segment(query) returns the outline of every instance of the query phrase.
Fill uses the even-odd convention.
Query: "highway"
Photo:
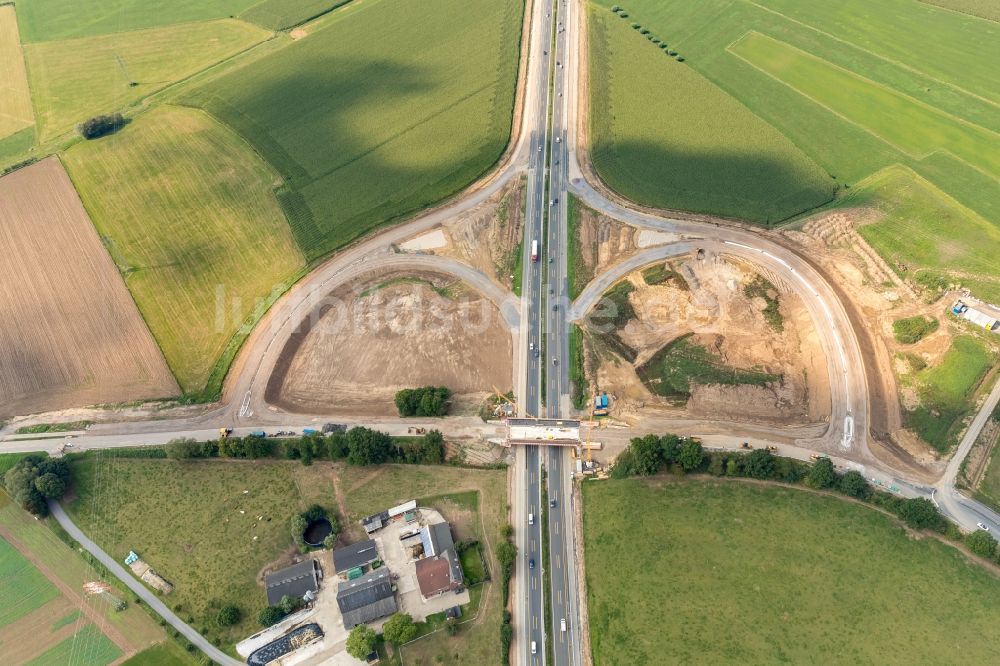
[[[286,342],[326,294],[342,283],[374,270],[432,269],[455,275],[481,292],[499,307],[515,341],[514,384],[521,414],[554,418],[571,416],[569,334],[572,322],[582,322],[610,285],[631,271],[662,258],[705,254],[739,257],[767,270],[786,289],[801,296],[825,351],[832,400],[830,422],[780,434],[760,427],[692,420],[676,421],[678,432],[705,434],[706,445],[734,449],[739,437],[753,431],[773,438],[781,453],[806,460],[814,451],[830,454],[840,465],[858,467],[870,479],[901,486],[901,495],[931,497],[945,515],[967,530],[982,521],[1000,533],[1000,516],[954,489],[959,467],[1000,397],[999,383],[976,415],[942,479],[933,486],[908,483],[906,476],[875,457],[868,447],[869,390],[857,335],[833,287],[803,258],[759,231],[735,225],[680,219],[638,208],[607,189],[589,169],[585,152],[586,93],[579,81],[585,66],[580,47],[584,32],[582,4],[575,0],[543,0],[530,5],[527,69],[521,84],[522,116],[516,139],[495,171],[440,207],[364,239],[331,257],[287,292],[260,321],[234,362],[220,405],[194,415],[181,411],[177,417],[96,426],[71,441],[82,449],[163,443],[177,437],[215,438],[221,425],[236,426],[238,435],[269,426],[312,425],[323,420],[378,427],[393,434],[404,434],[408,426],[429,424],[410,420],[288,414],[266,403],[264,387]],[[582,664],[578,572],[574,546],[579,536],[575,524],[569,451],[565,448],[525,446],[516,451],[511,512],[519,555],[514,581],[515,664],[545,664],[545,637],[551,635],[555,665]],[[521,298],[505,293],[485,275],[462,262],[441,256],[399,254],[393,247],[483,203],[524,172],[527,176]],[[568,199],[571,193],[593,209],[637,227],[671,232],[677,240],[639,252],[600,275],[571,303],[568,288]],[[463,416],[430,423],[447,434],[496,437],[496,428]],[[544,590],[541,551],[541,510],[548,505],[551,587]],[[4,440],[3,451],[55,450],[64,439]],[[131,585],[143,587],[118,566],[113,572]],[[548,472],[547,495],[541,496],[542,465]],[[552,606],[552,624],[545,626],[545,604]],[[531,249],[537,239],[540,257],[532,262]],[[209,648],[190,638],[212,658],[221,661]],[[619,434],[624,438],[645,434],[634,429]]]

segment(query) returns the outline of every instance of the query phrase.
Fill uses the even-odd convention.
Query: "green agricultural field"
[[[297,277],[305,262],[294,242],[271,188],[278,177],[239,137],[201,111],[165,106],[144,115],[114,136],[77,144],[65,154],[64,162],[98,230],[120,270],[178,382],[186,393],[215,396],[234,353],[248,330],[240,328],[258,299],[272,299]]]
[[[845,207],[866,207],[878,209],[883,215],[875,222],[859,227],[858,232],[901,276],[918,279],[925,274],[942,277],[948,282],[963,284],[972,276],[982,276],[976,294],[991,303],[1000,299],[1000,275],[994,257],[1000,256],[1000,228],[964,206],[909,169],[899,166],[893,166],[879,172],[862,182],[838,203]]]
[[[692,388],[698,384],[751,385],[761,386],[780,380],[782,376],[752,369],[743,369],[727,366],[707,349],[691,340],[689,334],[674,340],[663,347],[644,364],[636,369],[637,374],[650,391],[665,398],[684,400],[690,397]]]
[[[61,666],[77,663],[99,666],[111,663],[121,656],[121,651],[94,625],[88,624],[74,634],[30,661],[26,666]]]
[[[194,666],[199,663],[192,655],[183,651],[175,642],[171,641],[148,648],[123,662],[121,666]]]
[[[174,82],[184,78],[266,39],[270,33],[244,22],[226,19],[217,21],[172,26],[75,39],[26,44],[25,49],[40,138],[44,139],[71,129],[78,123],[92,116],[119,110]]]
[[[993,626],[1000,613],[1000,581],[950,546],[930,538],[915,540],[893,519],[865,506],[800,490],[733,482],[661,480],[612,480],[584,483],[584,533],[591,640],[595,664],[696,663],[806,663],[818,660],[824,664],[895,663],[991,663],[1000,643]]]
[[[239,17],[266,28],[277,30],[289,28],[314,18],[341,6],[348,4],[351,0],[264,0],[254,5]]]
[[[285,178],[278,194],[298,243],[309,259],[319,257],[383,224],[434,203],[461,189],[493,165],[504,150],[510,134],[523,4],[521,0],[430,0],[418,3],[367,0],[337,19],[325,23],[278,51],[207,83],[186,96],[187,102],[201,106],[242,134]]]
[[[130,599],[123,586],[114,579],[96,571],[83,557],[62,541],[46,523],[38,521],[10,500],[6,493],[0,492],[0,524],[44,566],[72,590],[81,590],[84,581],[105,580],[113,585],[115,594],[124,599]],[[87,597],[86,603],[99,612],[108,626],[116,628],[135,646],[145,646],[164,641],[166,636],[164,631],[143,607],[132,603],[122,612],[115,611],[103,598]]]
[[[996,360],[996,355],[982,342],[973,336],[959,336],[954,339],[951,347],[939,364],[920,371],[916,376],[917,387],[922,406],[905,414],[905,425],[915,430],[921,438],[942,453],[947,451],[955,444],[962,421],[974,406],[970,399],[980,387],[981,383]]]
[[[59,595],[58,590],[26,559],[10,544],[0,537],[0,587],[4,591],[3,596],[4,602],[0,606],[0,627],[7,625],[39,608]]]
[[[990,506],[995,510],[1000,510],[1000,434],[994,440],[987,467],[975,490],[976,499]]]
[[[751,32],[730,46],[730,51],[849,122],[853,122],[914,159],[941,150],[948,150],[971,165],[989,174],[1000,174],[1000,135],[975,125],[964,123],[957,118],[781,42],[757,32]]]
[[[176,587],[164,600],[173,610],[211,640],[230,645],[258,630],[256,615],[266,604],[266,594],[256,582],[258,572],[292,545],[287,525],[292,514],[305,508],[292,477],[298,463],[214,461],[180,463],[166,460],[120,459],[96,456],[71,461],[77,494],[67,510],[81,529],[112,556],[120,560],[132,549]],[[232,628],[221,629],[213,621],[220,605],[235,602],[243,612],[243,622]]]
[[[884,244],[875,248],[895,267],[899,258],[910,272],[933,268],[946,262],[971,285],[977,278],[989,282],[1000,278],[995,266],[983,267],[981,258],[991,252],[959,251],[956,246],[968,238],[983,238],[990,244],[994,234],[982,235],[983,224],[1000,228],[1000,174],[998,140],[1000,133],[1000,24],[912,0],[843,0],[834,4],[820,0],[705,0],[695,3],[678,0],[635,0],[623,4],[630,17],[623,21],[610,12],[611,0],[596,0],[598,17],[619,23],[637,22],[686,58],[683,66],[692,68],[780,132],[837,180],[846,206],[857,187],[865,187],[888,167],[914,173],[951,207],[962,209],[949,225],[913,208],[909,220],[900,215],[895,229],[887,229],[885,242],[929,234],[917,244],[920,253],[907,257]],[[879,195],[880,209],[904,209],[913,195],[913,176],[886,181]],[[940,258],[925,252],[941,229],[947,229],[952,241]],[[943,0],[944,4],[981,5],[974,0]]]
[[[24,42],[37,42],[59,40],[130,31],[166,25],[231,17],[252,6],[261,0],[172,0],[165,2],[154,0],[117,0],[110,2],[99,0],[17,0],[16,4],[21,31]]]
[[[631,199],[652,206],[718,214],[769,224],[830,201],[836,183],[782,134],[688,66],[674,60],[613,13],[594,9],[591,14],[591,127],[592,159],[600,175],[612,188]]]

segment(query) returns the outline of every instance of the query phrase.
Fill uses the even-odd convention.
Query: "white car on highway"
[[[982,522],[977,522],[977,527],[981,530],[988,532],[989,532],[989,526],[988,526]]]

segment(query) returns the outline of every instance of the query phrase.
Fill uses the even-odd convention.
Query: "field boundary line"
[[[987,22],[987,23],[994,24],[1000,23],[1000,21],[969,13],[949,7],[925,0],[916,0],[921,4],[931,9],[938,10],[949,13],[958,15],[964,18],[969,18]]]
[[[744,4],[748,4],[762,10],[776,15],[784,19],[869,55],[875,58],[924,77],[930,80],[960,92],[995,107],[1000,107],[1000,102],[989,99],[967,90],[961,86],[939,79],[934,76],[891,58],[880,55],[868,49],[815,27],[798,19],[793,18],[774,9],[759,4],[753,0],[741,0]]]
[[[11,533],[7,527],[0,522],[0,536],[9,543],[50,581],[71,604],[79,609],[94,625],[123,651],[127,657],[136,653],[137,649],[131,645],[125,637],[117,628],[113,626],[67,584],[57,576]]]
[[[921,154],[917,154],[902,148],[880,135],[872,129],[848,117],[795,86],[763,68],[731,48],[744,39],[747,35],[756,34],[786,46],[820,62],[841,70],[845,73],[865,83],[869,83],[891,93],[899,95],[910,101],[959,124],[994,135],[1000,142],[1000,133],[956,117],[904,94],[845,69],[835,64],[801,50],[792,45],[755,30],[749,30],[726,47],[725,51],[775,81],[814,103],[832,114],[872,136],[897,152],[919,162],[939,153],[947,155],[993,180],[1000,181],[1000,175],[991,173],[959,156],[946,147],[939,147]]]

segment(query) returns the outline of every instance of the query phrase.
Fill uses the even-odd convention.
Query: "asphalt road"
[[[216,663],[225,666],[239,666],[242,662],[226,655],[180,619],[153,593],[131,575],[117,562],[92,541],[76,526],[58,503],[49,501],[49,507],[52,515],[64,530],[85,549],[101,562],[114,575],[121,580],[144,602],[187,639]]]

